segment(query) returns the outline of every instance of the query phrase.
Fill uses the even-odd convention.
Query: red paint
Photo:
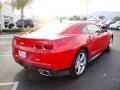
[[[12,52],[14,57],[18,60],[22,62],[31,64],[37,66],[41,67],[50,68],[53,70],[59,70],[63,69],[70,68],[72,63],[73,59],[78,51],[82,48],[83,48],[87,49],[88,55],[89,58],[94,55],[104,50],[108,45],[109,40],[111,36],[111,33],[109,32],[97,33],[91,34],[83,33],[81,28],[87,24],[91,24],[87,22],[80,22],[78,23],[72,24],[72,27],[71,25],[60,33],[52,35],[46,34],[48,35],[40,35],[42,34],[38,32],[36,33],[24,33],[15,35],[12,44]],[[26,52],[26,58],[21,58],[18,54],[18,50],[21,50]]]

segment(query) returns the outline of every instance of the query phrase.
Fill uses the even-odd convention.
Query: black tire
[[[74,78],[79,78],[84,72],[86,68],[87,62],[87,52],[83,49],[81,49],[77,54],[74,59],[72,64],[71,73]],[[79,55],[83,55],[82,54],[86,56],[82,59],[84,63],[84,68],[83,66],[79,66],[80,69],[81,67],[81,71],[76,70],[78,69],[77,65],[78,67],[77,62],[79,61],[78,58],[82,56]],[[81,61],[81,65],[82,63],[82,61],[80,59],[79,65]],[[78,73],[79,72],[81,73]]]
[[[118,30],[120,30],[119,28],[120,28],[120,26],[118,26],[117,29]]]
[[[108,47],[107,47],[106,51],[111,51],[113,44],[113,38],[111,37],[109,41]],[[111,44],[111,45],[110,46],[110,44]]]

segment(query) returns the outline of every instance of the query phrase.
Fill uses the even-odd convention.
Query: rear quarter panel
[[[54,53],[56,53],[60,54],[55,56],[60,56],[62,57],[58,57],[57,63],[58,65],[56,66],[64,67],[64,69],[66,65],[66,69],[67,68],[71,67],[72,62],[78,51],[83,48],[88,48],[89,46],[89,41],[88,40],[89,36],[86,34],[87,35],[83,34],[77,34],[69,37],[63,38],[56,40],[55,41]],[[89,50],[88,53],[89,55]]]

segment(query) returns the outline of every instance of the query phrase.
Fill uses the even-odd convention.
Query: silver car
[[[110,25],[109,28],[109,29],[113,29],[118,30],[120,29],[120,21],[118,21],[115,23]]]

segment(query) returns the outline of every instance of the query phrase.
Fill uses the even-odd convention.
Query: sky
[[[33,0],[30,4],[26,6],[24,11],[25,15],[27,15],[29,17],[34,17],[49,18],[57,16],[67,16],[80,15],[84,16],[91,13],[95,12],[104,11],[120,11],[119,4],[120,4],[120,0]],[[11,1],[9,0],[1,0],[4,1]],[[18,11],[16,11],[16,13],[21,13]]]

